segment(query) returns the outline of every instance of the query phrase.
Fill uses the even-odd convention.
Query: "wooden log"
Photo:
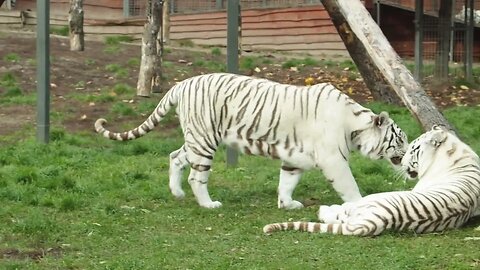
[[[372,18],[362,3],[358,0],[322,0],[323,5],[328,12],[344,43],[351,57],[354,61],[363,77],[365,82],[376,99],[385,100],[391,102],[397,102],[398,96],[410,111],[417,119],[425,130],[429,129],[435,124],[441,124],[452,130],[454,130],[450,124],[427,95],[421,86],[414,78],[410,71],[406,68],[401,59],[392,47],[378,26]],[[397,94],[396,98],[393,93]]]

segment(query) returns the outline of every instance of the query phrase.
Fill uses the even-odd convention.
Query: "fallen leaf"
[[[469,87],[464,85],[460,85],[460,88],[463,90],[468,90],[469,88]]]
[[[315,79],[311,77],[308,77],[304,80],[305,84],[305,85],[310,86],[314,84],[315,80]]]

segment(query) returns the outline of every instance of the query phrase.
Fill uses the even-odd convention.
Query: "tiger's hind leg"
[[[183,172],[185,168],[188,164],[186,151],[185,150],[185,146],[182,146],[181,148],[175,151],[170,154],[169,177],[169,187],[171,192],[175,197],[180,199],[185,197],[185,193],[182,188],[182,180]]]
[[[196,199],[198,203],[201,207],[210,208],[217,208],[222,206],[221,202],[212,200],[209,194],[207,186],[209,177],[212,160],[205,158],[198,158],[190,162],[191,166],[190,172],[188,180]]]
[[[300,202],[292,199],[292,195],[294,190],[300,179],[303,172],[301,169],[289,166],[284,163],[282,163],[280,174],[279,184],[278,189],[278,208],[293,209],[303,208],[303,204]]]

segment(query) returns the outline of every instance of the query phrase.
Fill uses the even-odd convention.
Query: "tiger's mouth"
[[[401,163],[402,157],[397,156],[395,157],[390,158],[390,161],[393,163],[391,164],[398,165]]]

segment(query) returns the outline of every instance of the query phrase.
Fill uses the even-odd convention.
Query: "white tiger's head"
[[[372,159],[379,159],[386,158],[393,166],[399,166],[408,146],[408,140],[407,136],[389,116],[387,112],[382,112],[379,114],[371,117],[371,121],[365,129],[358,130],[351,132],[351,138],[352,142],[362,155],[367,156]]]
[[[434,125],[431,130],[424,133],[410,143],[407,151],[402,160],[402,169],[406,174],[408,178],[413,179],[417,177],[421,178],[428,172],[440,172],[448,170],[455,166],[462,166],[466,162],[470,163],[473,159],[478,164],[478,157],[473,150],[459,139],[452,133],[440,126]]]

